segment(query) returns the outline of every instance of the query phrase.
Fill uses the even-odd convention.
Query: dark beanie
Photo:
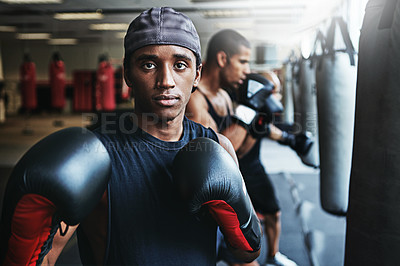
[[[155,7],[143,12],[131,22],[124,39],[125,56],[125,60],[135,51],[138,49],[148,45],[175,45],[187,48],[194,52],[199,63],[201,63],[201,52],[199,36],[192,21],[185,15],[169,7]]]

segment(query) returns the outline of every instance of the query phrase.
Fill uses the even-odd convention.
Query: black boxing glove
[[[238,100],[239,104],[245,105],[262,114],[266,116],[270,123],[271,122],[274,114],[283,112],[284,109],[282,103],[274,96],[273,91],[274,87],[273,83],[264,77],[258,74],[252,73],[248,74],[246,78],[238,90]]]
[[[244,105],[238,105],[234,107],[234,112],[231,118],[247,130],[252,137],[257,138],[268,137],[270,134],[270,125],[269,127],[270,120],[269,115],[257,112],[251,108]]]
[[[194,214],[199,214],[202,210],[210,213],[220,227],[229,245],[236,249],[254,252],[260,250],[262,232],[261,231],[260,223],[253,208],[242,177],[237,165],[229,153],[221,146],[216,142],[207,138],[198,138],[189,142],[183,149],[179,151],[174,160],[173,167],[173,177],[179,194],[187,205],[190,212]]]
[[[36,144],[22,157],[13,170],[6,187],[2,211],[0,247],[0,265],[39,265],[45,256],[51,248],[53,238],[63,220],[67,225],[76,225],[96,206],[106,189],[111,169],[111,165],[109,156],[100,140],[91,132],[86,129],[75,127],[61,130],[46,137]]]
[[[270,120],[268,116],[262,114],[258,114],[252,122],[249,132],[250,133],[252,137],[257,138],[269,137],[271,133]]]
[[[311,133],[310,132],[306,132],[298,134],[297,135],[291,134],[285,131],[282,131],[282,135],[281,139],[277,142],[283,145],[287,145],[291,147],[299,156],[303,156],[307,154],[311,148],[314,142],[311,137]]]

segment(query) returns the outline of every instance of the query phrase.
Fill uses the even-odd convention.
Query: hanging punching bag
[[[294,116],[293,98],[292,85],[292,65],[290,61],[290,59],[288,62],[284,64],[283,69],[283,80],[282,97],[283,95],[282,101],[284,108],[283,118],[283,122],[290,124],[293,124],[294,120],[293,118]]]
[[[300,101],[300,90],[299,86],[300,76],[300,61],[297,57],[296,59],[292,64],[292,91],[293,97],[294,117],[294,123],[295,125],[294,130],[296,130],[296,125],[301,123],[300,120],[300,116],[302,112],[302,107]],[[300,132],[295,132],[296,134]]]
[[[345,265],[398,265],[400,261],[400,145],[400,34],[400,1],[392,0],[370,0],[367,5],[360,37],[359,61],[354,138],[354,147],[350,185],[345,254]]]
[[[36,68],[35,63],[31,61],[29,55],[24,55],[24,61],[20,68],[20,85],[22,100],[22,106],[24,109],[29,111],[37,108],[37,104],[36,81]]]
[[[115,83],[114,70],[111,64],[107,60],[102,60],[99,64],[96,76],[96,110],[110,111],[115,110],[116,105],[115,98]]]
[[[306,59],[302,58],[300,65],[300,79],[299,84],[301,111],[300,121],[302,132],[306,131],[311,133],[315,143],[312,146],[310,151],[305,155],[299,156],[304,164],[317,168],[319,167],[319,152],[318,129],[318,118],[317,105],[315,67],[318,61],[317,48],[321,47],[320,56],[325,46],[325,38],[320,30],[317,34],[310,57]]]
[[[50,64],[49,71],[49,75],[51,91],[51,104],[52,108],[59,109],[59,110],[64,108],[66,100],[65,99],[65,89],[66,83],[65,66],[64,62],[60,58],[58,53],[53,54],[53,59]]]
[[[326,51],[320,58],[316,71],[317,100],[318,110],[319,142],[320,154],[320,196],[322,208],[329,213],[339,215],[345,215],[347,211],[348,201],[348,192],[352,152],[354,120],[355,96],[357,70],[355,62],[355,51],[351,42],[345,22],[340,18],[334,18],[327,34],[326,47]],[[335,38],[338,29],[341,34],[347,49],[339,50],[335,49]]]
[[[303,59],[300,66],[300,82],[299,86],[300,94],[300,103],[302,107],[301,110],[300,119],[302,131],[306,131],[311,132],[314,139],[314,143],[312,146],[310,151],[305,155],[300,157],[303,163],[310,166],[315,167],[319,167],[318,139],[317,106],[316,100],[315,81],[315,68],[310,59]]]

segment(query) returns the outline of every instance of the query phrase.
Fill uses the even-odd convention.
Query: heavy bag
[[[315,168],[319,167],[318,125],[317,120],[317,107],[315,85],[315,67],[310,59],[303,59],[300,66],[300,81],[299,85],[300,97],[300,105],[302,106],[300,116],[300,121],[301,131],[311,132],[314,142],[309,152],[305,155],[301,155],[300,157],[303,163],[309,166],[315,167]]]
[[[299,86],[300,76],[300,59],[296,58],[296,59],[292,64],[292,93],[293,97],[294,117],[294,121],[295,125],[300,123],[300,116],[302,112],[301,108],[302,108],[300,101],[300,90]],[[296,131],[296,127],[294,127],[294,130]],[[295,134],[299,133],[299,132],[294,132]]]
[[[345,215],[347,211],[348,199],[348,192],[352,152],[354,120],[355,98],[357,68],[355,62],[355,51],[350,39],[346,23],[340,18],[334,18],[328,31],[326,43],[326,50],[321,58],[316,70],[317,99],[318,113],[319,142],[320,156],[320,196],[322,208],[329,213],[339,215]],[[344,50],[335,50],[334,46],[337,27],[338,25],[346,47]]]
[[[300,65],[300,79],[299,84],[301,112],[300,119],[301,131],[306,131],[311,133],[315,143],[312,146],[310,151],[305,155],[299,156],[304,164],[317,168],[319,167],[319,163],[318,126],[318,118],[317,105],[315,67],[318,61],[319,56],[317,54],[317,45],[321,46],[323,52],[325,45],[325,37],[320,30],[317,34],[312,52],[309,58],[302,58]]]
[[[94,74],[90,71],[81,70],[77,71],[74,71],[73,76],[73,83],[74,87],[73,96],[73,107],[74,111],[78,112],[82,111],[85,112],[89,112],[93,110],[93,94]]]
[[[294,116],[293,98],[292,85],[292,70],[291,62],[289,61],[283,65],[283,78],[282,97],[283,95],[282,102],[284,107],[283,120],[284,123],[293,124],[294,120],[293,118]]]
[[[367,5],[360,37],[359,60],[355,120],[353,160],[351,174],[345,253],[345,265],[398,265],[400,260],[400,211],[399,207],[400,197],[400,138],[400,77],[399,73],[400,65],[400,2],[395,0],[370,0]]]
[[[96,75],[96,110],[111,111],[115,110],[116,106],[115,93],[115,83],[114,70],[111,64],[106,61],[101,61],[99,65]]]
[[[21,65],[20,70],[20,87],[22,99],[22,107],[26,110],[33,110],[37,108],[37,102],[36,79],[36,66],[34,62],[28,61],[30,62],[25,62]]]
[[[65,74],[65,65],[63,61],[62,60],[58,60],[56,61],[52,61],[50,64],[49,71],[49,75],[51,91],[51,105],[53,108],[62,109],[64,108],[66,100],[65,97],[66,75]]]

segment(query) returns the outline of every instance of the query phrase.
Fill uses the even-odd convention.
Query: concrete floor
[[[343,265],[344,250],[345,218],[333,216],[324,212],[320,207],[319,198],[319,170],[304,165],[296,154],[288,147],[280,145],[265,138],[262,143],[261,159],[274,184],[282,209],[282,231],[280,245],[282,253],[295,260],[299,265],[306,266],[311,265],[336,266]],[[43,114],[31,116],[28,120],[25,116],[8,117],[5,123],[0,125],[0,204],[5,185],[12,168],[21,157],[31,146],[42,138],[62,128],[75,126],[84,127],[90,124],[89,118],[91,114],[80,114],[62,115]],[[76,240],[73,240],[59,260],[59,265],[79,265],[78,253],[76,247]],[[265,259],[265,250],[263,250],[259,261]],[[58,121],[62,121],[62,126],[56,125]],[[221,261],[218,265],[226,265]]]

